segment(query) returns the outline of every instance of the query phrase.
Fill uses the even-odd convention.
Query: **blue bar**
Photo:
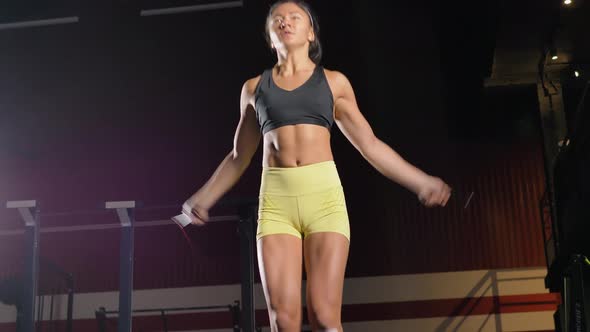
[[[24,331],[35,331],[35,308],[38,283],[38,271],[39,261],[38,257],[39,243],[39,217],[37,212],[33,217],[38,220],[32,225],[25,225],[25,242],[26,248],[25,267],[23,297],[23,325]]]
[[[119,309],[118,332],[131,332],[132,324],[132,302],[133,280],[134,241],[134,232],[133,221],[130,225],[121,227],[120,256],[120,272]]]

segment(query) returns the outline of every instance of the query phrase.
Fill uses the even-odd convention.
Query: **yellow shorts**
[[[348,216],[344,194],[335,163],[331,160],[314,164],[291,168],[271,167],[263,167],[259,199],[257,234],[257,239],[270,234],[290,234],[300,238],[316,232],[335,232],[340,233],[350,240],[350,232]]]

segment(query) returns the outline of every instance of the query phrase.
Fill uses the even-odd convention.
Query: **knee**
[[[272,308],[271,313],[271,325],[275,325],[279,331],[288,330],[294,330],[299,329],[301,322],[301,310],[294,306],[281,306]]]
[[[314,318],[315,324],[322,331],[328,332],[337,331],[341,328],[341,316],[339,307],[330,306],[326,305],[327,306],[316,306],[310,309],[312,310],[311,316]]]

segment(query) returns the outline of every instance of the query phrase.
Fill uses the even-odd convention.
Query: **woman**
[[[426,174],[407,162],[374,135],[370,126],[358,109],[351,84],[342,73],[325,69],[320,66],[321,48],[318,37],[319,27],[310,7],[303,1],[285,0],[276,2],[270,9],[266,24],[266,31],[270,47],[276,52],[277,62],[274,67],[245,82],[241,94],[241,116],[234,138],[234,148],[225,158],[205,185],[185,202],[184,212],[190,215],[194,224],[202,226],[208,219],[208,211],[238,180],[249,164],[262,138],[263,154],[257,234],[257,248],[261,279],[268,308],[271,331],[301,331],[301,286],[302,262],[304,262],[307,282],[306,297],[309,322],[314,331],[342,331],[341,318],[342,291],[350,238],[348,217],[343,192],[330,147],[330,129],[334,122],[347,138],[371,165],[386,177],[417,194],[420,201],[427,206],[444,206],[450,197],[450,188],[441,179]]]

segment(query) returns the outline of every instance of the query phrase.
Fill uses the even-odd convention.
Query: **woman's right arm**
[[[234,136],[233,145],[233,149],[226,156],[206,183],[186,201],[183,207],[183,212],[189,212],[193,223],[199,225],[203,224],[208,218],[208,210],[228,191],[233,187],[250,164],[251,160],[257,149],[261,138],[254,107],[254,92],[260,77],[256,77],[245,82],[242,88],[240,102],[240,119]],[[190,208],[190,211],[185,210]]]

